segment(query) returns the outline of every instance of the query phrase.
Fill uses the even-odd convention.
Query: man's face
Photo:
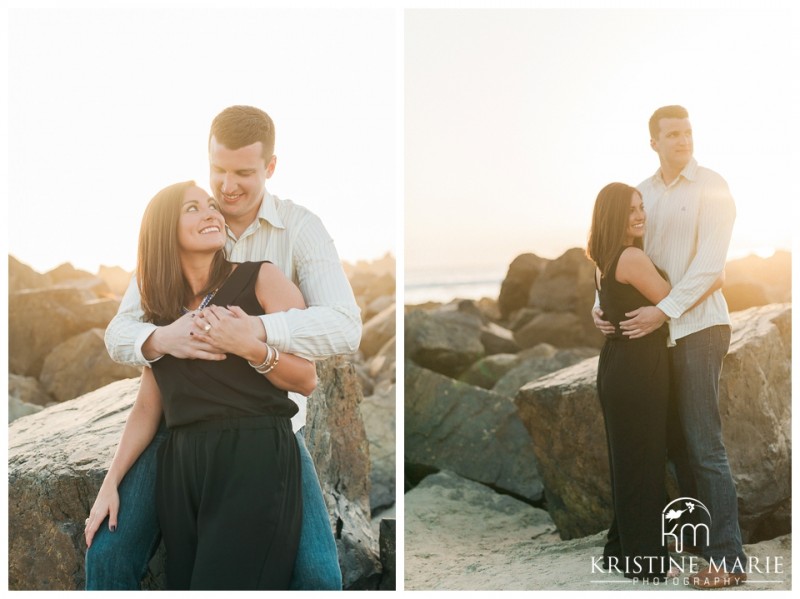
[[[651,146],[658,154],[662,164],[680,170],[686,166],[692,157],[693,153],[693,141],[691,124],[688,118],[661,118],[659,122],[659,131],[657,139],[651,139]]]
[[[255,220],[264,192],[266,179],[270,178],[274,171],[276,160],[274,154],[267,163],[262,155],[262,143],[258,142],[232,151],[212,137],[209,146],[210,178],[211,189],[229,226],[236,231],[240,232]]]

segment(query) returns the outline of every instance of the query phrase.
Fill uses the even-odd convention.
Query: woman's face
[[[178,222],[178,242],[180,250],[191,252],[215,252],[224,247],[226,234],[224,218],[219,211],[216,200],[203,190],[198,187],[191,187],[185,193],[182,202],[180,216]]]
[[[626,230],[626,245],[631,245],[636,238],[640,238],[644,235],[646,217],[644,211],[642,199],[638,192],[633,192],[631,199],[629,216],[628,221],[628,226]]]

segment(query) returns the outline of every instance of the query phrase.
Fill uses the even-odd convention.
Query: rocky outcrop
[[[720,388],[720,408],[726,445],[739,499],[740,523],[744,540],[750,542],[789,532],[788,505],[791,497],[790,386],[791,344],[791,305],[774,304],[734,314],[732,343],[722,373]],[[521,418],[531,435],[546,494],[548,509],[564,540],[596,533],[608,524],[611,517],[609,474],[604,426],[595,386],[597,358],[591,358],[533,382],[520,389],[515,401]]]
[[[396,323],[396,313],[395,304],[393,303],[364,323],[362,333],[362,337],[359,350],[365,359],[368,359],[375,355],[386,343],[395,337]]]
[[[37,272],[32,268],[26,264],[9,255],[8,266],[8,290],[10,295],[19,291],[31,289],[39,289],[51,286],[53,284],[47,276]]]
[[[410,361],[405,362],[405,453],[406,469],[426,471],[446,469],[533,502],[542,499],[542,486],[537,473],[531,440],[518,417],[515,408],[509,398],[449,378],[417,366]]]
[[[722,290],[731,312],[747,309],[751,307],[773,303],[785,303],[791,301],[791,253],[787,251],[777,251],[774,255],[768,258],[752,255],[726,263],[726,279]]]
[[[390,507],[395,504],[396,490],[396,433],[396,386],[394,382],[378,385],[372,395],[365,397],[359,406],[369,444],[370,470],[370,509],[373,514]]]
[[[545,511],[492,491],[484,486],[444,471],[428,477],[405,495],[405,534],[404,589],[408,591],[573,591],[580,590],[604,593],[612,591],[689,590],[688,578],[693,569],[691,560],[681,561],[679,554],[671,554],[677,564],[686,567],[677,580],[657,585],[630,581],[619,573],[592,567],[592,560],[601,558],[606,534],[605,530],[583,538],[566,541],[560,540],[552,520]],[[791,536],[787,535],[743,547],[750,560],[756,560],[761,572],[752,569],[742,590],[790,590],[792,586],[792,557]],[[707,564],[699,558],[694,561],[694,571]],[[777,559],[781,563],[775,572]]]
[[[9,585],[11,589],[83,589],[85,546],[82,535],[84,519],[94,499],[117,444],[130,407],[138,390],[138,379],[126,379],[16,421],[9,426]],[[318,364],[319,387],[309,399],[309,417],[306,429],[306,441],[314,459],[332,519],[345,584],[354,589],[376,584],[379,576],[378,543],[370,531],[369,512],[369,466],[366,437],[358,410],[361,397],[353,367],[342,358],[335,358]],[[163,570],[163,564],[156,564],[154,569]],[[156,585],[164,582],[156,575]]]
[[[499,310],[502,319],[507,319],[511,313],[528,305],[531,286],[544,269],[548,261],[531,253],[527,253],[516,257],[509,266],[506,276],[501,285],[498,301]]]
[[[116,363],[109,356],[105,346],[103,329],[95,328],[70,338],[57,346],[49,353],[43,364],[40,379],[47,392],[58,401],[69,400],[120,379],[138,377],[141,373],[141,368]]]
[[[480,338],[481,321],[478,316],[441,311],[411,310],[406,313],[404,326],[405,332],[405,355],[421,366],[451,377],[456,377],[462,373],[473,363],[485,355],[485,350]]]

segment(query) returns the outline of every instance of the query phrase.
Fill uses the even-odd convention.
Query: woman
[[[670,286],[643,252],[645,216],[641,197],[635,189],[622,183],[611,183],[600,191],[595,204],[587,253],[597,267],[595,276],[602,310],[606,318],[616,326],[616,332],[606,339],[599,360],[597,379],[598,394],[603,410],[608,444],[614,517],[604,551],[605,567],[620,569],[628,578],[663,579],[668,568],[669,556],[661,541],[661,511],[665,503],[666,423],[669,392],[669,374],[666,325],[641,339],[630,339],[622,334],[618,324],[626,318],[625,313],[646,305],[654,305],[669,294]]]
[[[289,419],[298,411],[286,391],[310,394],[316,384],[315,364],[302,358],[281,353],[252,336],[246,316],[305,308],[301,293],[275,266],[269,263],[231,264],[224,258],[225,224],[214,199],[190,181],[165,188],[150,201],[140,230],[137,275],[146,320],[162,326],[181,316],[197,320],[194,334],[226,352],[225,361],[183,360],[166,355],[143,372],[140,390],[125,427],[120,444],[93,507],[86,528],[87,544],[106,515],[115,514],[120,506],[116,487],[155,434],[163,413],[170,434],[160,447],[156,497],[160,525],[167,552],[166,581],[169,589],[288,589],[298,543],[302,511],[298,450]]]

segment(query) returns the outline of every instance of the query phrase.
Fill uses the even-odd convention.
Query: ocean
[[[406,270],[404,274],[404,305],[418,304],[430,301],[446,303],[454,299],[479,299],[485,297],[497,299],[499,295],[501,285],[507,271],[507,265],[498,267],[478,267],[430,268]]]

